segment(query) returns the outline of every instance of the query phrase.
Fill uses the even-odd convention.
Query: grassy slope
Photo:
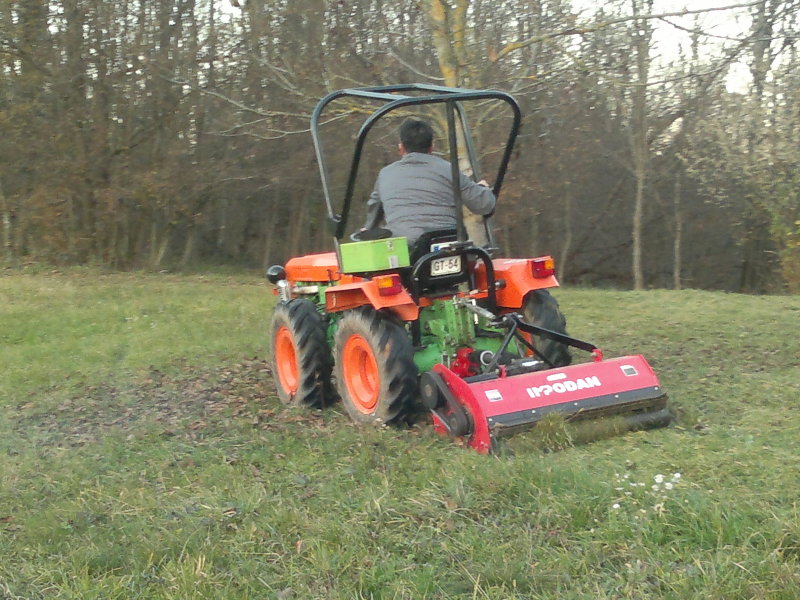
[[[263,363],[264,330],[272,296],[254,279],[70,274],[2,277],[0,290],[0,598],[800,598],[799,445],[800,297],[745,297],[692,291],[619,292],[563,290],[557,292],[573,333],[602,345],[608,356],[641,351],[651,360],[681,415],[678,427],[603,440],[547,453],[534,433],[516,437],[501,457],[480,457],[434,435],[426,422],[411,430],[357,430],[336,408],[315,414],[282,407],[272,395],[269,374]]]

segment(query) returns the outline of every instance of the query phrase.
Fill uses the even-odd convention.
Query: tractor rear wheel
[[[413,350],[410,339],[404,327],[370,308],[362,308],[346,312],[339,322],[335,336],[334,346],[336,386],[345,409],[354,421],[361,424],[391,424],[400,421],[410,410],[417,395],[417,369],[413,359]]]
[[[537,326],[560,333],[566,334],[566,319],[560,310],[557,301],[547,290],[533,290],[526,295],[523,307],[523,314],[525,321]],[[537,350],[555,367],[562,367],[570,364],[572,359],[568,346],[545,337],[533,335],[533,343]]]
[[[314,303],[306,299],[294,299],[287,302],[282,302],[277,305],[273,314],[271,339],[272,361],[273,372],[279,398],[283,403],[319,408],[326,405],[332,394],[331,383],[332,357],[326,338],[324,323]]]

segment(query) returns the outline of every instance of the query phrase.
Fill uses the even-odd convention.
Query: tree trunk
[[[525,248],[528,253],[533,256],[538,256],[540,252],[541,240],[541,230],[540,225],[541,211],[537,209],[537,205],[533,205],[530,210],[530,219],[529,238]]]
[[[289,250],[288,256],[297,256],[304,245],[308,230],[308,223],[307,223],[311,193],[311,186],[307,184],[302,192],[302,199],[293,217],[293,222],[287,243]]]
[[[451,87],[462,87],[468,84],[463,67],[468,64],[466,53],[467,14],[470,0],[456,0],[454,7],[444,0],[425,0],[424,7],[431,29],[439,67],[445,85]],[[463,212],[463,220],[468,236],[476,245],[485,246],[489,243],[483,216],[474,214],[464,207]],[[458,143],[459,165],[462,171],[469,173],[470,167],[462,130],[457,129]]]
[[[632,225],[632,271],[635,291],[644,289],[644,279],[642,261],[642,229],[645,185],[646,173],[642,165],[637,165],[635,169],[635,177],[636,183],[634,207]]]
[[[158,226],[154,223],[151,232],[151,262],[150,266],[153,268],[159,268],[162,264],[170,245],[172,235],[172,226],[168,224],[164,227],[161,233],[161,240],[158,239]]]
[[[190,223],[186,236],[183,253],[180,262],[181,269],[187,267],[192,261],[194,253],[196,234],[196,227]]]
[[[678,170],[675,180],[673,199],[674,233],[673,242],[673,288],[679,291],[682,287],[681,277],[682,265],[682,247],[683,217],[681,207],[681,195],[682,191],[681,186],[681,174]]]
[[[277,228],[277,223],[271,220],[268,216],[275,215],[276,211],[272,207],[280,206],[281,192],[283,188],[281,185],[274,185],[274,197],[267,201],[267,218],[261,225],[263,233],[262,236],[262,267],[266,268],[274,262],[272,256],[272,241]]]
[[[632,272],[635,290],[643,290],[645,285],[642,260],[644,204],[649,148],[648,138],[647,99],[647,89],[650,61],[649,52],[652,29],[649,22],[637,19],[632,23],[635,29],[634,38],[637,68],[637,78],[633,89],[632,124],[632,153],[635,182],[635,196],[632,227]],[[633,15],[639,15],[639,0],[632,0]],[[652,0],[644,0],[648,10],[652,9]]]
[[[3,189],[2,180],[0,180],[0,218],[2,221],[2,234],[1,241],[5,260],[9,260],[13,258],[12,227],[12,219],[11,210]]]
[[[573,200],[570,188],[569,181],[566,181],[564,188],[564,236],[562,249],[558,263],[558,277],[561,281],[566,278],[567,267],[569,254],[571,250],[573,235],[572,219],[573,207]]]
[[[454,21],[457,16],[465,13],[453,9],[443,0],[425,0],[424,4],[426,13],[431,26],[434,46],[436,51],[439,68],[444,81],[444,85],[457,88],[461,82],[461,72],[458,57],[457,43],[459,38],[463,44],[463,33],[465,29],[465,23]],[[459,0],[459,4],[467,4],[466,0]],[[459,36],[455,35],[458,30]]]
[[[772,268],[768,253],[774,250],[772,234],[770,230],[771,218],[760,194],[757,193],[748,198],[743,219],[742,264],[741,269],[740,292],[760,292],[767,285]],[[762,0],[755,5],[751,32],[754,38],[752,62],[749,66],[753,81],[752,94],[757,113],[751,123],[747,138],[749,156],[756,157],[766,131],[763,122],[764,116],[765,86],[774,58],[771,47],[772,41],[773,26],[778,4],[776,0]]]
[[[216,247],[221,250],[224,248],[227,238],[228,216],[229,202],[227,198],[222,198],[218,207],[219,223],[216,234]]]
[[[63,0],[65,27],[64,47],[65,53],[64,78],[60,83],[63,96],[63,118],[67,124],[66,132],[70,140],[74,169],[79,175],[72,187],[77,201],[73,200],[74,227],[66,232],[72,259],[84,260],[90,250],[97,250],[95,183],[93,179],[93,170],[101,152],[95,154],[91,131],[93,116],[87,98],[87,45],[86,41],[89,25],[84,4],[76,0]]]

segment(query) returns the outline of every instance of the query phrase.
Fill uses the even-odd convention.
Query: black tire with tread
[[[314,303],[306,299],[294,299],[287,302],[279,302],[274,311],[271,324],[271,346],[272,368],[279,399],[286,404],[306,406],[312,408],[321,408],[330,404],[335,397],[331,382],[333,362],[330,348],[327,342],[325,324]],[[294,394],[284,388],[279,377],[276,353],[276,336],[278,331],[283,325],[292,333],[297,361],[298,379],[298,388]]]
[[[566,334],[566,319],[561,312],[557,300],[546,290],[533,290],[526,295],[523,307],[523,314],[524,320],[534,325],[556,332]],[[571,364],[572,358],[568,345],[540,336],[533,336],[536,349],[540,352],[556,367],[562,367]]]
[[[366,307],[348,311],[339,322],[334,337],[335,384],[342,403],[349,415],[356,423],[381,425],[398,424],[411,412],[418,395],[418,371],[413,359],[413,348],[408,334],[402,325],[370,308]],[[377,364],[379,381],[379,394],[377,404],[369,414],[359,409],[350,397],[342,357],[345,344],[351,336],[361,336],[369,346]]]

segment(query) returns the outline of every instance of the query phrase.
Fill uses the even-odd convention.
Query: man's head
[[[401,154],[413,152],[426,153],[430,153],[433,148],[433,129],[427,122],[420,120],[412,119],[408,119],[401,124],[399,132],[400,138],[400,148]]]

